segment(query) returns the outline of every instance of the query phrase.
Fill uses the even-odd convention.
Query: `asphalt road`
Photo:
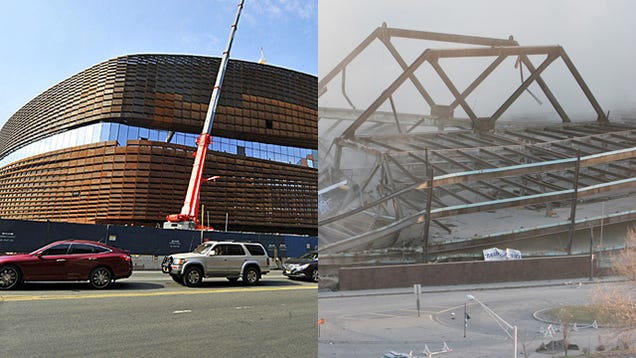
[[[288,280],[277,270],[263,277],[261,286],[245,287],[240,282],[233,284],[224,279],[211,279],[198,288],[187,288],[174,283],[169,277],[158,272],[145,272],[141,271],[105,290],[93,290],[85,283],[34,283],[13,291],[0,291],[0,357],[147,357],[170,356],[205,357],[317,357],[317,287],[315,283]]]
[[[489,286],[455,286],[434,288],[420,296],[420,316],[418,317],[416,298],[412,288],[389,290],[332,293],[319,291],[319,317],[326,321],[320,328],[319,347],[319,357],[379,357],[391,351],[406,353],[412,352],[419,357],[425,356],[422,352],[427,348],[433,352],[440,352],[445,342],[453,352],[440,353],[439,357],[501,357],[520,356],[525,343],[529,357],[541,357],[554,356],[534,352],[540,344],[563,338],[559,324],[552,325],[555,331],[552,337],[544,334],[550,324],[536,319],[532,315],[541,309],[590,303],[597,289],[620,287],[621,283],[589,283],[584,279],[570,284],[554,282],[547,286],[509,288],[506,284]],[[579,329],[570,333],[570,340],[582,349],[590,349],[593,353],[601,340],[607,346],[616,341],[610,329],[583,328],[580,323]],[[474,301],[467,300],[467,295],[474,296],[510,324],[518,326],[518,354],[514,354],[512,341],[483,307]],[[465,339],[463,314],[465,302],[470,317]],[[539,283],[526,283],[531,286]]]

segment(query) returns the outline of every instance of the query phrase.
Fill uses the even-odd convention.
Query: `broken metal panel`
[[[568,232],[571,226],[570,221],[561,221],[554,223],[505,232],[498,232],[493,234],[474,237],[444,243],[434,244],[429,248],[429,254],[446,254],[460,251],[464,252],[473,249],[481,249],[501,245],[510,245],[522,240],[530,239],[543,236]],[[609,214],[603,217],[594,217],[575,220],[575,230],[586,229],[592,227],[599,227],[603,222],[603,225],[610,225],[616,223],[630,222],[636,220],[636,210]]]
[[[521,193],[537,193],[537,191],[545,192],[545,188],[540,187],[541,181],[527,176],[552,170],[555,173],[566,171],[568,167],[571,168],[575,159],[569,158],[560,158],[547,162],[520,164],[522,165],[514,165],[502,168],[496,168],[477,170],[470,172],[455,173],[448,176],[444,175],[439,175],[434,178],[436,182],[435,186],[441,187],[437,184],[445,184],[444,191],[436,190],[436,196],[442,198],[448,195],[449,188],[455,192],[458,192],[449,185],[455,184],[451,182],[445,182],[442,180],[448,180],[449,177],[465,175],[467,182],[478,182],[484,179],[483,175],[493,175],[493,179],[489,177],[485,180],[495,179],[498,175],[490,173],[490,171],[498,172],[499,171],[508,171],[508,173],[500,176],[507,178],[510,176],[511,180],[505,183],[510,187],[515,187],[515,183],[514,179],[522,183],[524,179],[529,183],[534,183],[536,186],[532,192],[526,184],[519,184],[516,186],[518,194],[514,194],[510,199],[516,200],[513,205],[527,205],[545,202],[545,198],[562,201],[568,199],[567,195],[558,196],[559,191],[546,193],[541,200],[524,200],[533,198],[530,196],[521,196]],[[632,147],[606,153],[599,153],[581,158],[582,167],[586,167],[594,165],[601,165],[632,159],[636,154],[636,148],[630,148]],[[355,213],[361,213],[369,210],[373,211],[375,206],[390,199],[405,202],[402,197],[408,198],[413,196],[411,192],[415,189],[412,184],[397,191],[391,192],[381,199],[357,210],[342,214],[337,217],[331,218],[327,221],[321,220],[319,225],[326,225],[333,221],[345,220]],[[546,155],[550,154],[554,156],[556,152],[536,146],[527,146],[524,152],[517,150],[513,150],[520,156],[527,155],[527,149],[537,150],[538,147]],[[482,210],[495,208],[498,206],[486,206],[486,203],[497,203],[497,205],[502,205],[499,200],[486,199],[489,201],[483,202],[476,202],[472,207],[478,207]],[[567,185],[568,189],[559,192],[566,194],[571,187],[571,178],[562,175],[554,174],[557,180]],[[422,206],[420,212],[412,212],[417,208],[412,205],[408,208],[411,215],[402,217],[411,217],[418,214],[423,218],[418,220],[426,220],[425,211],[427,207]],[[471,206],[469,205],[462,211],[453,211],[448,208],[446,214],[459,215],[458,213],[466,213]],[[485,159],[475,160],[472,155],[468,155],[462,150],[457,150],[458,154],[478,162]],[[404,159],[391,155],[386,158],[394,164]],[[476,189],[479,186],[473,186],[469,188],[478,193],[487,194],[484,188]],[[409,178],[404,173],[405,168],[403,165],[403,169],[395,169],[403,178]],[[558,189],[564,185],[556,186],[551,183],[544,183],[553,190]],[[370,235],[375,236],[379,235],[378,229],[385,226],[375,227],[376,227]],[[438,206],[435,210],[439,213],[446,208]],[[411,221],[411,225],[418,224],[417,219]],[[420,161],[422,168],[426,165],[425,161]],[[423,189],[427,187],[422,185],[425,181],[418,183]],[[486,182],[484,186],[492,188],[491,184]],[[414,153],[406,153],[408,157],[412,157]],[[390,223],[385,227],[396,227]],[[498,149],[484,149],[490,152]],[[510,150],[507,146],[499,149]],[[540,158],[528,155],[539,161]],[[432,156],[436,154],[436,151],[431,151]],[[361,233],[352,236],[360,237]],[[628,188],[632,188],[633,184],[629,184]],[[400,227],[405,224],[400,221]],[[450,158],[446,155],[442,154],[443,157]],[[460,188],[459,190],[466,190],[466,188]],[[430,219],[436,219],[433,215]],[[590,185],[591,189],[596,186]],[[508,159],[509,164],[512,159]],[[508,194],[513,194],[509,190]],[[454,158],[449,161],[454,161]],[[494,162],[490,165],[495,165]],[[519,147],[518,145],[513,147]],[[443,173],[443,171],[438,172]],[[405,227],[411,226],[407,225]]]
[[[443,208],[439,208],[430,210],[430,219],[436,219],[451,216],[467,214],[486,210],[490,210],[557,201],[569,200],[575,191],[575,189],[567,190],[549,193],[530,195],[519,198],[510,198],[486,202]],[[427,210],[422,211],[406,216],[387,225],[359,235],[349,237],[342,240],[320,247],[327,253],[340,252],[348,250],[370,242],[420,222],[424,220]],[[628,189],[632,190],[636,188],[636,178],[631,178],[623,180],[601,184],[579,189],[578,194],[579,198]]]

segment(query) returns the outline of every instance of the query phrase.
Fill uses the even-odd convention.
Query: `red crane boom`
[[[180,213],[168,215],[164,224],[164,228],[187,229],[198,229],[202,228],[198,220],[201,184],[203,180],[202,178],[208,147],[211,141],[211,134],[213,122],[221,91],[221,87],[224,77],[234,36],[238,23],[244,0],[240,0],[237,10],[233,25],[232,25],[226,49],[223,54],[212,93],[204,124],[203,130],[197,140],[197,149],[189,183],[183,206]]]

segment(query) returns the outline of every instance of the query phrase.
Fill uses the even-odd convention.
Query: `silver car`
[[[269,273],[270,259],[262,245],[258,243],[226,242],[209,241],[200,244],[193,252],[174,254],[165,257],[162,263],[162,271],[170,276],[178,283],[192,287],[199,286],[205,277],[225,277],[232,282],[236,282],[240,279],[247,285],[256,285],[264,274]]]

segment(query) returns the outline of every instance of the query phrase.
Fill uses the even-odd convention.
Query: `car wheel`
[[[233,282],[231,283],[235,283],[237,282],[239,278],[237,277],[227,277],[228,281]]]
[[[319,282],[319,274],[318,269],[314,269],[311,273],[311,277],[313,282]]]
[[[106,267],[98,267],[94,269],[91,273],[89,277],[90,284],[96,289],[102,289],[107,287],[111,283],[112,279],[112,275],[110,270]]]
[[[191,267],[187,268],[183,276],[183,282],[186,286],[191,287],[195,287],[200,285],[202,281],[203,275],[202,270],[197,267]]]
[[[247,285],[256,285],[258,282],[260,277],[258,269],[254,267],[250,266],[250,267],[245,268],[243,275],[243,283]]]
[[[170,275],[173,280],[177,283],[182,284],[183,282],[182,278],[181,276],[171,275]]]
[[[12,266],[4,266],[0,268],[0,289],[11,289],[19,285],[20,281],[20,273],[16,267]]]

